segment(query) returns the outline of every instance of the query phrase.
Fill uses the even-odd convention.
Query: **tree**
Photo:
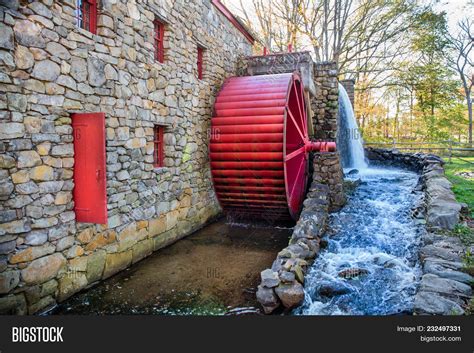
[[[240,10],[248,24],[252,25],[261,35],[265,46],[272,51],[285,51],[288,44],[292,44],[296,51],[311,48],[317,61],[337,61],[341,77],[356,79],[356,112],[363,134],[371,138],[435,139],[467,136],[458,132],[463,120],[459,110],[460,89],[462,89],[470,111],[469,140],[472,141],[472,95],[473,81],[472,58],[467,61],[466,51],[473,46],[472,22],[464,26],[462,46],[453,44],[457,38],[449,38],[446,13],[437,13],[432,6],[420,0],[246,0],[240,0]],[[462,81],[453,79],[459,69],[447,65],[447,58],[454,52],[458,53],[459,68],[463,68]]]
[[[472,90],[474,86],[474,21],[468,18],[467,18],[458,22],[459,33],[456,36],[448,35],[451,47],[454,53],[450,62],[451,66],[458,74],[461,80],[467,105],[468,117],[468,141],[472,146],[473,140],[473,111]]]
[[[443,138],[443,134],[439,128],[439,122],[442,117],[438,114],[440,110],[452,105],[452,102],[456,100],[458,93],[456,81],[452,80],[453,72],[446,64],[446,59],[448,52],[448,42],[446,38],[448,31],[447,22],[445,13],[437,13],[429,9],[417,15],[416,23],[413,29],[412,50],[416,54],[414,59],[408,69],[408,76],[414,85],[416,100],[416,107],[419,111],[424,122],[426,138],[432,139]]]
[[[283,51],[287,49],[288,44],[292,44],[296,51],[301,44],[301,28],[302,24],[301,7],[302,0],[253,0],[245,5],[242,0],[239,1],[240,6],[237,10],[242,14],[247,25],[255,29],[261,35],[264,47],[271,51]]]

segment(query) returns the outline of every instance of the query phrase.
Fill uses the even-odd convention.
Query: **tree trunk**
[[[467,95],[468,111],[469,122],[468,135],[468,140],[471,148],[473,144],[473,111],[471,94],[469,93],[468,97]]]

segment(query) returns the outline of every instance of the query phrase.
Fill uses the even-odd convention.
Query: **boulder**
[[[272,313],[274,310],[280,306],[280,302],[273,289],[264,287],[261,285],[259,285],[256,294],[257,299],[262,306],[264,310],[265,313],[268,314]]]
[[[87,60],[87,67],[88,71],[89,83],[91,86],[98,87],[102,86],[106,81],[105,72],[105,63],[101,60],[98,58],[93,57],[89,57]]]
[[[18,43],[26,47],[31,48],[29,47],[44,48],[45,46],[45,41],[41,33],[41,27],[35,23],[31,21],[27,20],[17,20],[15,23],[13,30],[14,30],[15,37]]]
[[[438,243],[433,243],[425,246],[420,249],[420,255],[422,259],[431,257],[445,260],[455,262],[462,262],[462,253],[461,253],[450,248],[443,248],[436,245]]]
[[[420,292],[415,296],[414,307],[414,311],[416,314],[433,315],[460,315],[464,314],[464,311],[460,305],[453,301],[449,299],[443,297],[435,293],[427,292]]]
[[[277,286],[280,284],[280,280],[277,272],[275,272],[270,269],[267,269],[261,272],[261,283],[264,287],[268,288],[272,288]]]
[[[422,278],[420,285],[420,291],[432,292],[440,294],[446,296],[459,297],[470,298],[472,295],[472,289],[469,285],[450,279],[442,278],[432,274],[424,274]]]
[[[58,273],[66,264],[66,260],[62,254],[56,253],[51,255],[40,258],[33,261],[24,269],[21,272],[22,279],[28,284],[33,284],[42,283],[47,281],[55,277]]]
[[[292,244],[282,250],[278,255],[279,257],[288,258],[301,258],[303,259],[310,258],[312,253],[309,249],[307,245],[300,243],[296,244]]]
[[[452,230],[456,225],[459,221],[459,216],[461,209],[461,205],[454,201],[445,200],[441,199],[437,199],[437,200],[429,204],[427,216],[427,220],[429,227],[440,229],[445,229]]]
[[[338,274],[338,276],[346,279],[350,279],[364,275],[369,274],[369,271],[365,269],[357,268],[350,268],[342,270]]]
[[[282,271],[279,273],[279,277],[282,282],[287,283],[291,283],[295,281],[295,274],[292,272],[286,271]]]
[[[290,309],[295,307],[299,305],[303,302],[304,298],[304,289],[302,285],[298,282],[294,282],[290,284],[281,284],[275,288],[275,292],[282,303],[286,308]]]
[[[14,44],[13,33],[12,29],[8,26],[2,23],[0,23],[0,48],[4,48],[9,50],[13,50],[14,48]]]
[[[336,281],[322,281],[318,288],[318,293],[323,296],[329,297],[333,297],[333,296],[346,294],[351,292],[351,287],[346,284],[342,282]]]
[[[48,60],[44,60],[36,63],[32,73],[32,77],[44,81],[54,81],[58,78],[60,73],[60,69],[59,65],[52,61]]]
[[[103,274],[103,278],[107,278],[120,271],[126,268],[131,264],[132,260],[132,251],[128,250],[123,252],[107,254],[106,259],[105,266]]]
[[[42,162],[41,158],[37,152],[35,151],[22,151],[18,153],[17,160],[17,166],[19,169],[24,168],[37,166],[41,164]]]
[[[3,7],[9,8],[15,10],[17,10],[19,6],[19,1],[17,0],[1,0],[0,3],[0,5],[5,6]]]
[[[87,271],[86,276],[89,283],[91,283],[100,280],[102,276],[105,265],[106,257],[106,252],[103,250],[98,250],[93,253],[87,257]]]
[[[15,52],[15,61],[17,68],[21,69],[26,70],[30,68],[34,65],[34,58],[32,53],[26,47],[18,45],[17,49]]]
[[[72,57],[71,56],[68,51],[64,46],[59,43],[55,42],[49,42],[46,46],[46,51],[48,51],[53,57],[57,57],[61,59],[68,60]]]
[[[10,259],[10,263],[13,264],[31,261],[35,259],[39,258],[52,253],[55,251],[55,246],[50,243],[39,246],[31,246],[13,255]]]
[[[71,60],[71,68],[70,73],[73,78],[78,82],[82,82],[86,81],[87,77],[87,64],[85,60],[81,58],[77,57],[73,57]]]
[[[432,244],[439,241],[443,240],[445,237],[445,235],[435,234],[437,233],[431,233],[427,232],[422,235],[422,240],[423,244],[427,245]]]
[[[8,293],[9,292],[16,287],[19,283],[20,276],[20,272],[15,270],[16,271],[5,271],[1,273],[0,274],[0,294]]]
[[[21,293],[17,295],[11,295],[0,298],[0,314],[5,315],[25,315],[27,310],[27,306],[25,296]]]
[[[351,176],[359,174],[359,170],[355,169],[350,169],[352,170],[348,171],[346,175]]]
[[[464,272],[459,271],[463,268],[462,263],[458,262],[452,262],[436,259],[429,259],[425,260],[423,269],[425,273],[436,275],[439,277],[453,280],[464,283],[469,284],[474,282],[474,277]]]
[[[72,272],[68,273],[59,280],[59,286],[58,301],[62,301],[81,290],[82,289],[87,286],[88,282],[85,274],[78,272]]]

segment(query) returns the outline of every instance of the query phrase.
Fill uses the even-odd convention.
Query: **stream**
[[[360,179],[359,184],[348,196],[348,202],[342,210],[331,215],[326,240],[327,246],[322,250],[309,270],[306,278],[304,303],[292,312],[297,315],[386,315],[411,313],[414,296],[421,272],[417,254],[424,226],[411,217],[411,210],[421,196],[421,192],[415,191],[419,175],[402,169],[368,168],[349,178]],[[74,296],[56,307],[55,314],[147,314],[170,315],[221,315],[232,311],[253,313],[258,305],[255,298],[255,289],[260,281],[260,271],[271,266],[276,255],[287,243],[292,231],[291,227],[261,227],[233,224],[223,219],[211,224],[97,285]]]
[[[424,227],[411,216],[411,210],[421,196],[421,192],[414,191],[418,180],[418,174],[400,169],[376,168],[362,169],[355,177],[361,180],[360,185],[349,195],[347,205],[340,211],[331,215],[326,249],[322,250],[310,269],[306,278],[304,303],[293,312],[298,315],[386,315],[410,313],[412,309],[415,291],[421,274],[417,253]]]

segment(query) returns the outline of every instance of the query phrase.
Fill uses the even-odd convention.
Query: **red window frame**
[[[164,37],[165,27],[164,23],[158,20],[158,19],[154,19],[154,38],[155,60],[159,61],[161,63],[165,62],[164,61]]]
[[[153,142],[154,146],[154,166],[155,168],[159,168],[164,166],[164,126],[156,125],[154,128],[154,138]]]
[[[203,77],[203,60],[204,48],[198,46],[197,51],[197,61],[198,79],[200,79],[200,81]]]
[[[97,4],[97,0],[77,0],[77,16],[78,26],[96,35],[97,29],[97,15],[98,11]]]

